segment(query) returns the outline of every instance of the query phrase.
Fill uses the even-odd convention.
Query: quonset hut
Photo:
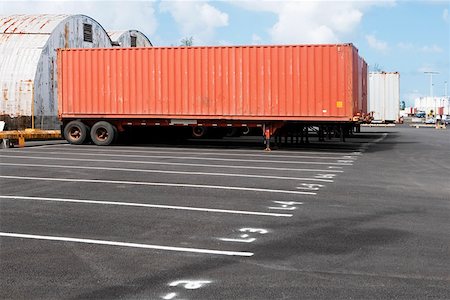
[[[136,30],[125,30],[121,31],[108,31],[108,35],[109,35],[112,41],[113,46],[122,47],[122,48],[129,47],[149,47],[153,46],[148,37],[141,32]]]
[[[82,15],[13,15],[11,16],[0,16],[0,120],[5,121],[9,130],[33,127],[44,129],[59,129],[58,112],[57,69],[56,48],[82,48],[111,47],[111,41],[108,35],[101,25],[90,17]]]

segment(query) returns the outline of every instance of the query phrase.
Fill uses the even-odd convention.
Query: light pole
[[[435,100],[434,102],[433,95],[433,75],[439,74],[439,72],[431,71],[425,71],[424,74],[426,74],[430,75],[430,94],[431,98],[434,103],[435,108],[434,112],[435,118],[435,123],[437,123],[437,104]]]
[[[450,116],[450,99],[448,97],[448,85],[447,81],[444,82],[445,90],[445,98],[447,102],[447,119],[449,114]]]

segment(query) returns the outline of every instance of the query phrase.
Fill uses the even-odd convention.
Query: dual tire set
[[[101,146],[106,146],[111,144],[117,140],[118,134],[117,128],[109,122],[103,121],[96,122],[91,128],[79,120],[75,120],[68,123],[64,128],[64,137],[69,143],[78,145],[87,143],[90,139],[94,144]]]

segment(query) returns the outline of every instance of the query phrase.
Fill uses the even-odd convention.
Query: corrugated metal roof
[[[111,40],[101,25],[90,17],[83,15],[14,15],[8,17],[0,16],[0,116],[9,122],[8,126],[15,126],[22,129],[23,126],[29,126],[29,118],[33,113],[35,117],[41,117],[36,124],[42,128],[54,128],[59,125],[57,121],[57,91],[56,72],[57,68],[56,49],[61,48],[78,48],[111,47]],[[83,24],[92,24],[92,42],[84,40]]]
[[[107,33],[113,42],[114,41],[118,41],[123,34],[129,33],[129,30],[115,30],[113,31],[107,31]]]
[[[38,15],[20,15],[0,16],[0,33],[15,33],[19,34],[27,33],[50,34],[59,23],[71,15],[63,14],[52,15],[50,14],[40,14]]]
[[[138,46],[152,46],[152,44],[148,37],[145,34],[140,31],[136,30],[112,30],[107,32],[112,42],[124,42],[128,40],[129,40],[130,35],[138,37],[138,42],[139,44],[139,40],[143,42]]]

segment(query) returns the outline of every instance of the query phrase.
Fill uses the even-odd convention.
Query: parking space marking
[[[276,153],[285,154],[327,154],[334,155],[338,154],[345,155],[362,155],[357,149],[341,149],[323,148],[319,148],[326,151],[305,151],[304,149],[300,150],[276,150]],[[150,149],[151,152],[154,149],[161,150],[165,150],[184,153],[186,151],[205,150],[205,148],[183,147],[176,147],[178,146],[170,147],[148,146],[119,146],[110,147],[108,150],[116,147],[117,151],[130,149],[135,151],[136,148],[145,149]],[[238,154],[241,152],[246,153],[250,152],[261,153],[263,150],[259,149],[250,148],[246,149],[213,148],[207,148],[207,151],[221,153],[224,151],[229,152],[234,152]],[[83,150],[88,148],[89,149],[98,149],[98,146],[94,145],[84,145],[80,146],[67,143],[64,144],[50,145],[59,150],[63,145],[63,148],[70,147],[70,148]],[[144,151],[142,150],[136,150],[138,151]],[[178,150],[180,151],[173,151]]]
[[[18,196],[0,195],[0,199],[28,200],[37,201],[48,201],[57,202],[78,203],[90,204],[107,205],[126,206],[139,207],[158,208],[167,209],[182,210],[197,211],[206,212],[221,213],[236,214],[247,215],[264,216],[279,217],[292,217],[292,214],[271,213],[250,211],[232,210],[205,208],[195,207],[177,206],[169,205],[147,204],[142,203],[122,202],[95,200],[72,199],[64,198],[34,197],[24,196]]]
[[[271,167],[264,167],[235,165],[200,164],[184,163],[164,162],[142,161],[115,160],[91,159],[72,158],[56,157],[34,156],[12,155],[0,155],[0,157],[19,158],[31,159],[50,160],[80,161],[83,162],[94,162],[117,163],[146,164],[157,165],[185,166],[195,167],[212,168],[246,169],[259,170],[284,171],[314,172],[326,172],[343,173],[343,170],[336,170],[310,169],[306,169]]]
[[[278,210],[296,210],[297,208],[298,207],[294,205],[300,205],[304,204],[303,202],[291,201],[272,201],[277,204],[282,204],[279,206],[268,207],[269,209]]]
[[[134,172],[155,173],[172,174],[193,176],[191,175],[210,176],[237,177],[257,178],[268,179],[286,180],[307,181],[334,182],[330,179],[312,178],[291,177],[285,176],[258,175],[248,174],[222,173],[210,172],[193,172],[179,171],[157,170],[138,169],[126,168],[102,167],[75,166],[67,165],[59,165],[37,164],[11,163],[0,162],[0,165],[17,166],[48,168],[80,169],[97,170],[117,171],[124,172]]]
[[[261,160],[243,159],[221,158],[202,157],[182,156],[166,156],[144,155],[117,154],[110,154],[102,153],[101,156],[112,157],[129,157],[134,158],[167,159],[190,160],[213,161],[236,162],[243,162],[264,163],[287,164],[307,164],[328,165],[332,165],[351,166],[353,163],[336,162],[296,161],[274,160]],[[85,153],[87,152],[80,153],[68,152],[66,151],[62,153],[58,152],[44,151],[46,152],[38,151],[27,151],[27,153],[46,154],[72,155],[87,156],[98,156],[98,153]]]
[[[124,247],[139,248],[159,250],[182,252],[220,255],[249,257],[254,255],[254,253],[250,252],[227,251],[207,249],[197,248],[176,247],[168,246],[145,244],[122,242],[111,241],[103,240],[87,239],[67,237],[51,236],[25,234],[4,232],[0,232],[0,237],[6,237],[27,239],[46,240],[53,241],[70,242],[88,244],[106,245]]]
[[[174,292],[170,293],[162,297],[162,299],[166,300],[170,300],[177,296],[177,293],[172,293]]]
[[[257,238],[253,237],[252,238],[249,233],[253,233],[253,236],[256,234],[267,234],[269,231],[265,229],[259,228],[242,228],[238,230],[240,231],[238,232],[249,232],[247,233],[241,234],[240,233],[239,238],[218,238],[218,240],[229,242],[247,243],[251,243],[257,240]]]
[[[129,181],[104,180],[96,179],[61,178],[38,177],[18,176],[14,176],[0,175],[0,178],[10,179],[29,180],[53,181],[70,182],[100,183],[115,184],[141,185],[152,186],[179,187],[191,188],[212,189],[230,190],[245,191],[256,192],[275,193],[294,194],[313,195],[317,194],[314,192],[307,192],[287,190],[272,189],[256,188],[245,187],[227,186],[205,185],[192,184],[176,183],[165,183],[151,182]]]
[[[95,152],[102,154],[104,153],[119,152],[135,153],[164,154],[176,154],[203,155],[213,155],[226,156],[253,157],[288,158],[325,159],[335,160],[342,159],[356,159],[355,155],[348,155],[338,154],[338,156],[325,156],[319,157],[315,156],[293,155],[281,155],[273,154],[273,152],[265,152],[265,154],[237,153],[213,152],[189,151],[170,151],[150,150],[146,151],[142,150],[128,150],[114,149],[100,150],[96,148],[89,148],[88,151]],[[61,148],[57,148],[47,148],[53,150],[58,150]],[[306,154],[319,154],[317,153],[303,152]],[[81,150],[87,150],[83,148],[77,148]]]

